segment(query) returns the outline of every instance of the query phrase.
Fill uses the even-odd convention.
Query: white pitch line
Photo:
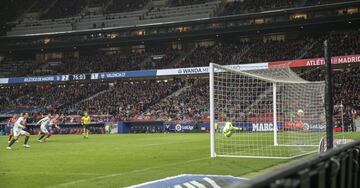
[[[180,185],[175,185],[174,188],[184,188]]]
[[[190,183],[198,187],[199,188],[206,188],[206,186],[196,181],[191,181]]]
[[[203,157],[205,158],[200,158],[186,161],[175,163],[173,163],[161,166],[147,168],[134,170],[129,172],[125,172],[116,174],[112,174],[103,176],[100,176],[92,178],[83,179],[65,183],[60,184],[51,186],[46,187],[48,188],[55,188],[59,187],[68,186],[80,183],[96,180],[99,180],[114,177],[120,176],[127,175],[130,173],[134,173],[143,172],[150,170],[166,167],[170,166],[174,166],[184,164],[195,162],[207,159],[209,159],[209,157]]]
[[[218,185],[217,184],[217,183],[211,179],[207,177],[206,178],[202,178],[214,187],[212,188],[222,188]]]
[[[148,185],[151,184],[161,182],[168,180],[170,180],[180,177],[184,176],[183,173],[182,175],[172,176],[173,177],[168,177],[161,179],[152,181],[139,184],[130,186],[131,187],[126,187],[129,188],[135,188]]]
[[[196,187],[189,183],[183,183],[183,185],[187,188],[196,188]]]

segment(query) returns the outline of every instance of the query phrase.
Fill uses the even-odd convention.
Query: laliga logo
[[[310,125],[308,123],[304,123],[304,125],[303,129],[306,131],[310,130]]]
[[[177,131],[181,131],[182,130],[182,126],[179,124],[178,123],[175,127],[176,132]]]

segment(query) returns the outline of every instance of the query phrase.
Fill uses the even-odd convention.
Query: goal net
[[[321,138],[325,136],[326,132],[324,98],[325,82],[312,82],[304,80],[295,73],[286,65],[284,65],[274,68],[251,70],[241,70],[211,63],[209,68],[210,76],[210,95],[211,157],[243,157],[266,158],[292,158],[317,152]]]

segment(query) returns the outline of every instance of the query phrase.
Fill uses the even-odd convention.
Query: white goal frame
[[[302,153],[297,155],[293,155],[288,157],[286,156],[268,156],[236,155],[231,155],[217,154],[216,151],[216,143],[215,145],[216,140],[215,133],[216,135],[215,124],[216,123],[215,116],[215,102],[214,98],[215,94],[214,87],[214,78],[216,72],[223,72],[221,70],[245,76],[256,78],[256,79],[272,83],[272,96],[273,104],[272,108],[273,112],[273,141],[273,145],[276,146],[306,147],[310,146],[313,147],[317,147],[320,145],[314,145],[292,144],[278,144],[278,133],[277,110],[277,83],[292,83],[296,84],[319,83],[324,83],[322,82],[312,82],[300,79],[298,80],[291,80],[271,79],[266,77],[262,77],[257,75],[254,75],[242,70],[232,68],[229,66],[224,66],[213,63],[209,63],[209,90],[210,97],[209,95],[210,101],[210,158],[219,157],[227,157],[250,158],[263,158],[286,159],[290,159],[295,158],[317,152],[319,151],[317,150]],[[299,77],[295,73],[291,72],[295,77]],[[215,70],[219,68],[220,70]]]

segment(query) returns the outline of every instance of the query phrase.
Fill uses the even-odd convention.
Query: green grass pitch
[[[89,139],[84,140],[81,135],[54,135],[48,143],[39,143],[35,142],[37,135],[30,138],[31,149],[22,148],[23,137],[19,143],[14,143],[13,150],[9,151],[5,149],[7,145],[7,137],[0,137],[0,188],[32,187],[47,187],[51,188],[60,187],[123,187],[181,174],[211,174],[232,175],[240,177],[248,177],[268,168],[288,161],[289,160],[273,159],[220,158],[210,159],[209,154],[209,134],[196,133],[192,134],[145,134],[113,135],[90,135]],[[345,137],[355,139],[360,138],[359,133],[350,133]]]

